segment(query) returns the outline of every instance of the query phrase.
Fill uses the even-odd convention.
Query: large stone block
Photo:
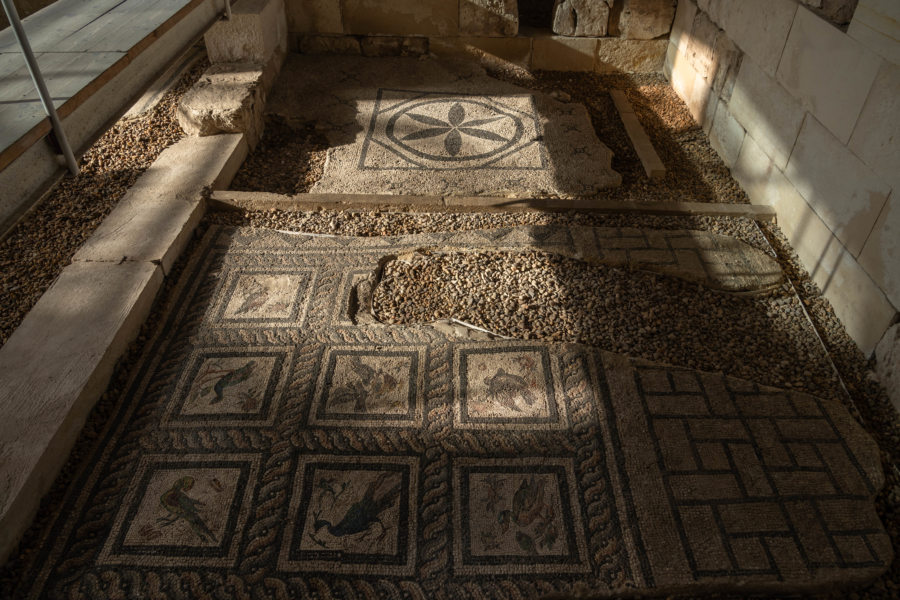
[[[518,32],[518,0],[460,0],[459,5],[459,31],[461,35],[486,36],[515,36]]]
[[[671,33],[669,39],[670,43],[674,44],[679,52],[685,53],[690,40],[690,36],[696,14],[698,10],[697,3],[693,0],[678,0],[677,6],[672,25]]]
[[[208,30],[204,37],[210,63],[231,63],[238,62],[268,65],[275,54],[285,55],[287,48],[287,26],[285,16],[284,0],[241,0],[232,6],[232,19],[218,21]]]
[[[860,0],[853,15],[847,34],[895,65],[900,65],[900,3],[895,0]]]
[[[264,119],[265,91],[262,84],[263,66],[250,63],[213,64],[184,95],[177,106],[177,117],[183,131],[190,136],[207,136],[219,133],[244,133],[253,148],[262,134]]]
[[[595,69],[599,72],[658,73],[662,70],[668,45],[668,41],[664,39],[656,40],[629,40],[617,38],[600,38],[598,42],[598,54]]]
[[[714,7],[711,2],[712,17],[727,33],[737,46],[753,59],[765,73],[774,76],[778,66],[798,6],[794,2],[787,0],[756,2],[749,2],[742,0],[714,0]]]
[[[779,224],[805,267],[831,304],[849,334],[865,354],[870,354],[896,312],[880,288],[844,247],[818,215],[774,164],[751,136],[746,135],[733,174],[754,203],[766,203],[776,208]]]
[[[707,82],[701,74],[694,70],[689,61],[683,54],[678,53],[675,57],[670,80],[673,88],[686,104],[693,117],[699,125],[704,126],[708,123],[711,116],[711,111],[715,106],[711,85]]]
[[[478,52],[507,61],[526,68],[531,64],[531,39],[527,37],[459,37],[457,38],[431,38],[430,43],[430,51],[438,55],[468,54],[473,51]]]
[[[424,37],[400,36],[365,36],[360,41],[361,51],[364,56],[373,57],[412,56],[421,56],[428,53],[428,38]]]
[[[619,16],[618,27],[620,36],[629,39],[654,39],[669,33],[671,29],[676,9],[676,0],[625,0],[622,10]]]
[[[324,35],[313,34],[309,35],[300,35],[298,45],[299,52],[303,54],[320,55],[361,55],[361,49],[360,39],[354,36],[338,35]]]
[[[721,101],[717,106],[709,135],[710,144],[724,162],[726,166],[731,167],[736,163],[745,135],[745,129],[731,116],[725,103]]]
[[[553,32],[559,35],[583,37],[594,36],[603,36],[607,35],[610,9],[610,2],[606,0],[556,0],[553,10]]]
[[[780,226],[788,237],[793,235],[795,227],[802,225],[808,212],[811,210],[804,199],[754,139],[751,135],[745,135],[737,161],[732,168],[732,174],[751,199],[754,204],[766,204],[776,209]]]
[[[0,403],[5,415],[0,424],[0,561],[4,561],[28,526],[40,502],[66,461],[91,409],[106,388],[116,362],[139,331],[163,282],[162,270],[154,263],[77,263],[67,266],[36,304],[0,351]]]
[[[900,116],[900,66],[885,62],[876,77],[850,139],[849,148],[892,187],[896,194],[900,189]]]
[[[285,5],[288,30],[292,32],[315,33],[343,33],[343,28],[340,9],[340,0],[288,0]]]
[[[811,115],[807,115],[785,172],[792,183],[852,254],[858,256],[888,196],[890,188]]]
[[[860,265],[867,271],[874,281],[880,285],[889,299],[896,307],[900,307],[900,191],[894,189],[888,198],[859,257]]]
[[[804,112],[794,98],[777,82],[759,68],[754,60],[744,57],[734,85],[733,93],[729,102],[730,112],[753,137],[774,161],[778,167],[783,169],[786,165],[803,122]]]
[[[713,81],[716,69],[715,53],[716,47],[716,41],[720,31],[718,27],[705,13],[698,11],[693,23],[685,53],[684,53],[694,70],[709,81]]]
[[[875,371],[881,384],[885,389],[892,404],[896,410],[900,413],[900,323],[888,328],[875,350]]]
[[[417,0],[410,2],[403,0],[342,0],[342,12],[345,32],[353,34],[390,34],[413,35],[457,35],[459,31],[459,9],[458,2],[449,2],[445,0]]]
[[[777,80],[843,143],[847,143],[880,65],[881,60],[857,42],[802,6],[798,11],[777,74]]]
[[[743,55],[726,34],[721,32],[716,38],[714,56],[715,72],[713,87],[720,96],[726,101],[730,100],[740,67]]]
[[[592,71],[595,65],[597,49],[597,39],[591,38],[577,38],[562,36],[542,36],[533,38],[532,69],[571,71]]]

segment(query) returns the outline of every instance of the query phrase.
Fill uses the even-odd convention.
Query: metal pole
[[[76,176],[79,172],[79,168],[53,103],[52,98],[47,88],[25,32],[17,13],[16,9],[11,0],[0,0],[9,21],[12,27],[26,61],[28,68],[43,105],[50,119],[70,172]]]

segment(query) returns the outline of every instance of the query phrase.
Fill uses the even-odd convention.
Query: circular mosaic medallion
[[[516,145],[524,135],[524,126],[520,118],[487,103],[475,100],[453,98],[428,100],[412,104],[396,112],[389,120],[386,129],[387,138],[402,149],[418,157],[438,161],[459,161],[488,158],[501,154]]]

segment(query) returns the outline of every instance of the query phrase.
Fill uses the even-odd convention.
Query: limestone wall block
[[[287,0],[285,5],[288,30],[292,32],[315,33],[343,33],[343,27],[340,8],[340,0]]]
[[[745,135],[745,130],[729,112],[724,102],[723,102],[718,104],[709,134],[710,144],[722,159],[726,166],[732,167],[737,161]]]
[[[808,10],[801,7],[798,12],[777,73],[777,80],[843,143],[848,141],[882,60],[854,40]]]
[[[827,225],[854,256],[858,256],[876,221],[891,189],[811,115],[807,115],[785,171],[786,176]]]
[[[741,0],[712,0],[710,7],[712,19],[723,29],[741,50],[754,59],[757,65],[767,74],[774,77],[798,7],[796,3],[788,0],[749,1]]]
[[[885,62],[876,77],[855,127],[848,146],[850,150],[894,189],[896,195],[900,190],[900,66]]]
[[[563,36],[544,36],[534,38],[532,54],[532,69],[579,71],[590,71],[594,69],[597,51],[597,39],[591,38],[579,38]]]
[[[310,35],[301,35],[298,42],[298,46],[299,52],[303,54],[320,55],[360,55],[362,52],[359,38],[354,36],[336,35],[322,35],[312,34]]]
[[[674,44],[679,52],[685,54],[690,41],[693,25],[698,9],[697,3],[693,0],[678,0],[677,6],[672,25],[671,33],[669,38],[670,42]]]
[[[598,55],[595,70],[600,72],[656,73],[661,71],[665,60],[668,43],[666,39],[654,40],[631,40],[616,38],[602,38],[598,41]]]
[[[459,4],[459,31],[461,35],[482,36],[517,36],[519,26],[518,13],[518,0],[461,0]]]
[[[860,264],[882,288],[892,304],[900,310],[900,191],[894,189],[885,204],[859,257]]]
[[[655,39],[670,32],[675,14],[676,8],[676,0],[625,0],[618,22],[618,27],[621,37],[628,39]]]
[[[460,12],[458,2],[443,0],[414,0],[409,2],[394,0],[340,0],[345,33],[366,35],[374,34],[417,35],[429,35],[448,36],[457,35],[459,31],[459,18]]]
[[[263,130],[265,91],[262,84],[263,66],[251,63],[213,64],[182,98],[177,108],[177,118],[185,133],[192,136],[206,136],[221,133],[245,133],[252,148],[259,139]]]
[[[610,0],[556,0],[553,11],[553,32],[559,35],[583,37],[607,36],[610,8]]]
[[[859,0],[847,32],[850,36],[895,65],[900,65],[900,3],[895,0]]]
[[[740,67],[729,104],[730,112],[753,137],[781,170],[786,166],[804,118],[804,112],[797,101],[776,81],[759,68],[755,61],[744,57]]]
[[[287,25],[285,17],[284,0],[241,0],[232,6],[232,18],[219,20],[207,32],[204,37],[210,63],[254,63],[268,65],[274,55],[284,55],[287,50]]]
[[[880,382],[885,389],[892,404],[896,410],[900,413],[900,322],[889,328],[875,349],[875,370]]]

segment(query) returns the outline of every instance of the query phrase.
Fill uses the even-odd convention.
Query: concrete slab
[[[574,197],[594,194],[601,188],[618,185],[621,177],[610,168],[611,151],[598,140],[584,106],[560,103],[548,96],[499,81],[471,62],[446,59],[373,59],[291,56],[270,97],[270,111],[290,119],[317,121],[331,143],[323,176],[311,190],[315,193],[379,193],[421,195],[561,196]]]
[[[168,273],[188,241],[205,210],[202,192],[205,187],[222,188],[228,185],[247,154],[247,143],[239,133],[201,138],[185,138],[162,152],[158,158],[127,193],[123,199],[73,257],[75,262],[98,262],[119,263],[123,261],[153,262],[162,266],[164,273]]]
[[[0,425],[0,562],[4,561],[30,522],[43,496],[64,464],[89,412],[106,387],[116,361],[139,330],[163,281],[162,268],[151,263],[99,264],[76,263],[65,268],[59,278],[41,298],[0,351],[0,400],[4,416]]]

